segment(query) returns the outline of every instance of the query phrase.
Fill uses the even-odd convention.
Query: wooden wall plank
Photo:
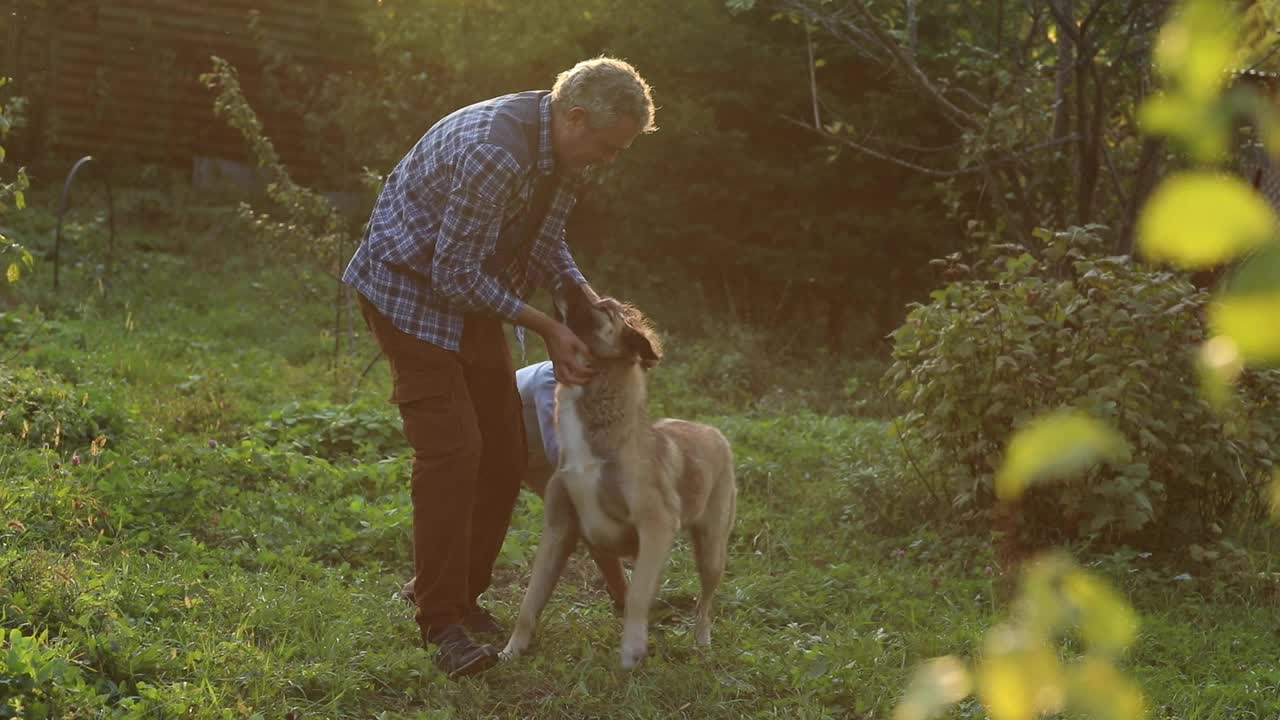
[[[258,41],[250,25],[250,11],[258,10],[259,30],[272,46],[284,51],[304,65],[320,71],[342,69],[344,60],[332,50],[366,42],[357,13],[371,0],[114,0],[86,0],[65,5],[57,18],[32,16],[19,18],[20,29],[8,32],[14,47],[6,55],[25,76],[43,79],[33,116],[38,126],[33,128],[45,152],[102,154],[108,150],[122,157],[189,165],[195,156],[208,155],[244,160],[247,152],[242,138],[212,111],[212,94],[198,83],[198,75],[211,69],[210,55],[219,55],[236,65],[244,91],[257,110],[269,136],[290,167],[304,173],[315,169],[316,162],[305,153],[302,118],[269,110]]]

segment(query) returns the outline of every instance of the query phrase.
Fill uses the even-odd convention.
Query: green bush
[[[944,276],[956,280],[933,292],[931,303],[913,305],[905,324],[893,333],[894,362],[886,376],[900,400],[914,409],[898,421],[912,474],[938,500],[948,502],[970,518],[989,518],[995,507],[992,479],[1009,435],[1034,416],[1067,406],[1082,410],[1117,427],[1134,451],[1130,460],[1091,470],[1071,482],[1036,488],[1021,502],[1019,532],[1046,540],[1079,539],[1109,541],[1140,539],[1188,542],[1212,532],[1237,511],[1262,512],[1262,489],[1275,459],[1280,423],[1274,412],[1280,393],[1280,372],[1249,371],[1229,412],[1217,415],[1200,396],[1193,349],[1205,338],[1203,311],[1208,297],[1179,274],[1154,270],[1122,257],[1101,256],[1102,242],[1092,228],[1073,228],[1063,233],[1036,232],[1044,244],[1035,254],[1019,245],[992,246],[968,265],[957,255],[940,262]]]
[[[399,416],[388,404],[382,403],[377,406],[354,405],[338,406],[320,402],[294,403],[272,413],[249,432],[251,436],[269,445],[286,445],[300,454],[332,460],[356,458],[378,459],[404,453],[409,448],[403,436]]]
[[[124,419],[109,408],[100,408],[93,405],[88,392],[79,392],[56,375],[30,367],[7,367],[0,364],[0,436],[10,436],[27,445],[36,447],[44,445],[59,450],[88,450],[98,438],[118,439]],[[96,449],[102,449],[100,440]]]

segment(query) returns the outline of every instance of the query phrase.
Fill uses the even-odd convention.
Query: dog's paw
[[[513,638],[508,643],[503,650],[498,653],[498,656],[501,661],[508,661],[516,658],[523,653],[527,646],[525,643],[519,643]]]
[[[639,666],[647,654],[647,648],[643,645],[632,647],[624,646],[621,651],[621,665],[624,670],[632,670]]]

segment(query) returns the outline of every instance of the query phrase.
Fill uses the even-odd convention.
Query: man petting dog
[[[434,661],[451,679],[483,671],[498,660],[494,648],[474,642],[470,633],[498,636],[504,632],[476,600],[490,585],[493,566],[507,532],[525,463],[525,438],[510,354],[502,328],[504,320],[541,335],[559,383],[576,386],[590,379],[593,371],[586,346],[570,329],[524,302],[531,289],[570,283],[592,293],[564,243],[564,225],[578,194],[582,171],[611,162],[642,133],[652,132],[654,108],[648,83],[627,63],[604,57],[582,62],[558,76],[552,90],[509,94],[457,110],[431,127],[390,173],[372,212],[366,236],[342,276],[356,290],[367,325],[389,362],[393,384],[391,401],[398,406],[406,438],[414,450],[411,481],[416,617],[424,643],[437,645]]]
[[[543,361],[515,370],[515,384],[521,399],[527,451],[527,458],[521,484],[538,495],[544,496],[549,481],[559,463],[559,447],[555,425],[555,395],[557,384],[553,362]],[[626,584],[620,557],[588,545],[588,550],[603,576],[606,589],[616,609],[620,614],[625,602]],[[411,579],[401,588],[400,597],[410,603],[415,602],[415,579]]]

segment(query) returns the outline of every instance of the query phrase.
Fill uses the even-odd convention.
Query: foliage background
[[[1196,206],[1168,216],[1193,248],[1218,230],[1197,223],[1231,195],[1206,177],[1238,167],[1232,148],[1271,132],[1264,94],[1251,94],[1235,69],[1271,66],[1272,3],[1243,2],[1243,41],[1205,66],[1157,57],[1168,3],[1133,0],[943,3],[818,0],[540,3],[388,0],[359,8],[356,42],[330,44],[330,63],[318,63],[278,36],[270,13],[242,17],[251,52],[236,58],[250,104],[216,102],[248,139],[276,185],[241,214],[206,205],[180,152],[144,157],[120,128],[138,90],[103,66],[91,86],[130,236],[118,286],[100,262],[103,215],[91,207],[69,218],[76,291],[50,294],[41,276],[0,291],[0,444],[4,657],[0,713],[189,714],[199,707],[251,718],[263,708],[360,714],[353,698],[370,698],[388,714],[607,710],[643,694],[645,713],[733,715],[746,703],[766,716],[886,715],[916,662],[945,652],[977,658],[980,707],[963,692],[946,695],[957,717],[995,711],[991,697],[1020,682],[1063,685],[1057,656],[1072,664],[1072,703],[1110,696],[1137,701],[1092,710],[1133,715],[1143,702],[1110,664],[1153,684],[1151,708],[1170,718],[1274,713],[1274,672],[1264,668],[1278,591],[1265,512],[1276,437],[1276,370],[1229,361],[1218,397],[1199,395],[1195,345],[1220,329],[1205,278],[1113,255],[1132,250],[1145,199],[1169,171],[1198,168]],[[729,650],[696,672],[679,648],[637,682],[601,674],[605,625],[581,576],[548,647],[531,674],[437,698],[382,587],[398,585],[406,554],[403,450],[380,397],[386,378],[359,374],[367,340],[347,326],[349,354],[331,353],[332,281],[381,176],[435,119],[464,103],[549,82],[576,59],[603,52],[631,58],[656,86],[662,132],[641,142],[588,193],[570,233],[579,259],[601,286],[643,304],[678,341],[653,386],[655,412],[707,419],[727,429],[740,453],[743,517],[724,605]],[[1067,482],[1031,488],[1017,505],[1001,505],[998,457],[1035,417],[1068,405],[1113,422],[1128,451],[1122,461],[1090,467],[1097,449],[1084,447]],[[4,216],[5,229],[45,261],[65,138],[35,71],[7,88],[5,109],[33,109],[13,148],[42,191],[42,212]],[[224,72],[199,85],[172,38],[143,23],[148,67],[165,68],[154,94],[226,89]],[[66,12],[137,10],[129,1],[80,4],[41,0],[5,16],[0,31],[54,41]],[[1012,597],[1027,544],[1072,543],[1126,598],[1065,562],[1029,579],[1030,605]],[[493,602],[511,610],[536,532],[537,502],[523,500]],[[1009,615],[1029,647],[979,643],[979,630]],[[675,566],[672,640],[682,640],[689,568]],[[1273,238],[1256,233],[1194,267],[1210,271]],[[1240,182],[1254,227],[1275,225],[1263,199]],[[1029,691],[1003,718],[1059,708]],[[1137,645],[1126,600],[1151,619]],[[1184,618],[1213,623],[1217,634],[1187,637]],[[1083,616],[1084,662],[1066,628]],[[1097,627],[1125,630],[1097,644]],[[316,617],[357,619],[318,626]]]

